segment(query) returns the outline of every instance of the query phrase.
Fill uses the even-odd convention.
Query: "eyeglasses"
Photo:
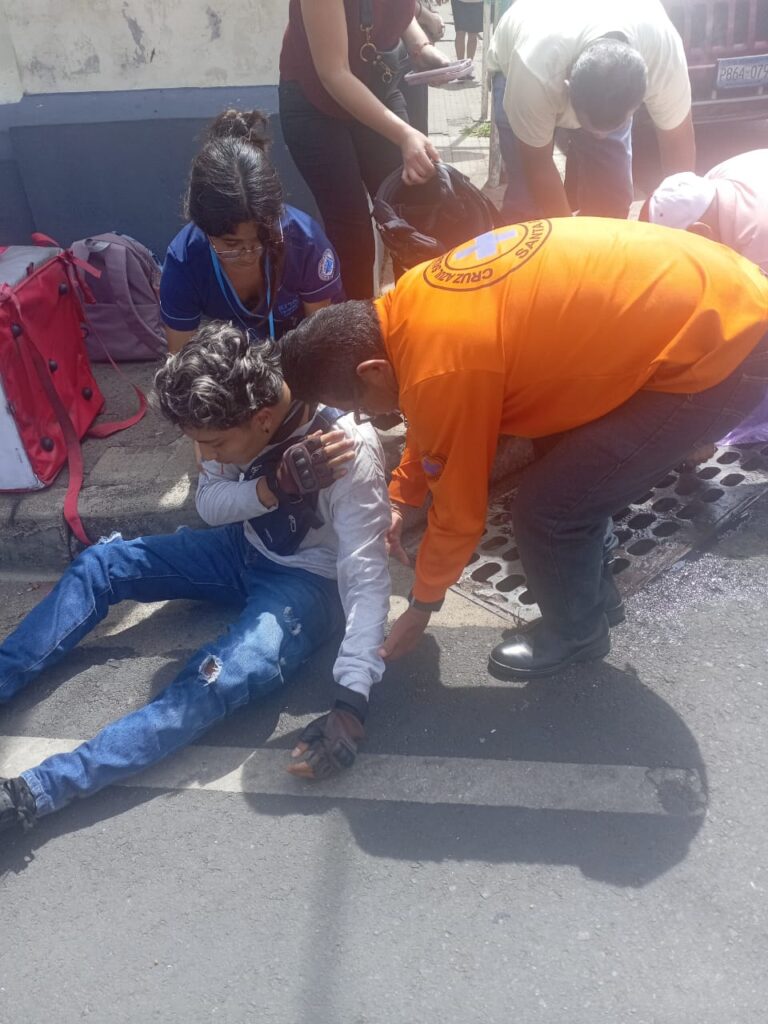
[[[373,422],[375,417],[364,412],[360,409],[359,398],[359,390],[357,378],[353,386],[353,416],[355,424],[360,425]]]
[[[237,249],[225,250],[219,250],[213,245],[214,250],[219,258],[224,261],[235,261],[248,256],[261,254],[263,247],[259,244],[252,246],[243,246]]]

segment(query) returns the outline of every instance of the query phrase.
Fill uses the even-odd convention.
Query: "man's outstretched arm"
[[[657,127],[656,132],[663,175],[667,176],[678,172],[695,170],[696,151],[694,129],[690,112],[678,127],[668,130],[663,130]]]
[[[385,664],[379,653],[384,635],[389,607],[390,583],[385,535],[390,525],[390,508],[378,442],[358,440],[355,462],[347,477],[337,482],[330,492],[330,508],[333,525],[338,538],[337,573],[339,591],[346,621],[345,633],[335,664],[331,711],[312,722],[304,731],[293,753],[294,761],[287,770],[292,774],[309,779],[324,778],[353,764],[359,741],[363,738],[370,689],[382,676]]]
[[[537,207],[545,218],[564,217],[571,216],[572,212],[566,194],[564,185],[553,157],[552,146],[538,147],[530,146],[518,140],[522,165],[528,187]]]
[[[409,424],[415,445],[417,440],[425,475],[433,500],[428,516],[428,524],[418,552],[411,605],[394,623],[382,650],[384,658],[391,661],[409,652],[418,642],[428,623],[432,611],[440,607],[446,591],[458,579],[483,532],[487,507],[488,481],[498,442],[504,393],[504,378],[501,372],[478,370],[447,374],[419,384],[408,397],[403,409],[410,411]]]

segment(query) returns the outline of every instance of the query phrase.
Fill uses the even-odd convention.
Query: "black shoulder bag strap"
[[[281,501],[277,507],[262,515],[249,519],[249,524],[268,550],[284,557],[295,553],[310,529],[319,529],[325,522],[317,511],[318,495],[313,493],[288,501]],[[286,450],[301,439],[293,435],[307,407],[301,405],[298,412],[291,410],[276,434],[276,440],[265,454],[254,460],[243,474],[244,480],[253,480],[265,475],[278,464]],[[336,409],[325,408],[316,411],[303,437],[320,430],[326,432],[332,428],[334,423],[346,413]]]

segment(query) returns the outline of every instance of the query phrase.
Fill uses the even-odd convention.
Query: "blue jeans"
[[[566,169],[565,188],[571,206],[585,216],[626,218],[634,196],[632,173],[632,120],[603,139],[581,129],[558,130],[558,140],[563,140],[566,153]],[[508,224],[543,216],[530,192],[522,165],[518,140],[511,127],[502,104],[506,82],[505,76],[497,72],[493,78],[493,117],[498,130],[500,151],[507,175],[507,186],[501,210]]]
[[[593,633],[603,613],[603,564],[612,516],[654,486],[671,469],[680,464],[697,444],[717,441],[756,408],[768,389],[768,335],[731,375],[716,386],[695,394],[671,394],[642,390],[606,416],[555,437],[545,454],[525,470],[512,510],[516,541],[531,593],[536,597],[544,622],[563,637],[578,638]]]
[[[22,774],[36,800],[38,815],[48,813],[145,768],[195,740],[210,727],[251,700],[268,694],[344,623],[336,582],[298,569],[285,568],[260,555],[245,538],[241,523],[212,530],[181,530],[172,535],[108,541],[90,547],[73,562],[51,593],[30,613],[0,647],[0,703],[8,700],[44,669],[56,662],[107,615],[109,607],[123,600],[154,602],[175,598],[196,599],[242,607],[242,613],[225,634],[193,655],[173,682],[146,705],[107,726],[73,752],[54,755]]]

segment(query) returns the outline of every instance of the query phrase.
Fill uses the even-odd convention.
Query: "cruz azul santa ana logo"
[[[502,227],[486,233],[459,246],[428,264],[423,273],[424,281],[435,288],[450,291],[476,290],[494,285],[525,264],[545,242],[552,230],[549,220],[538,220]]]

